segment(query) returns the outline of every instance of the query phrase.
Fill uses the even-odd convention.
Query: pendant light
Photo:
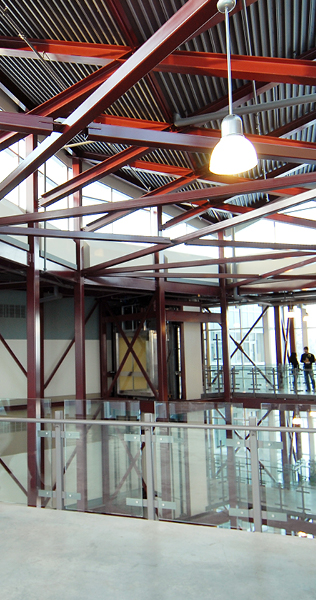
[[[243,127],[241,117],[232,113],[232,89],[231,66],[230,43],[229,20],[229,13],[236,7],[236,0],[219,0],[217,4],[218,11],[225,14],[226,38],[227,63],[228,77],[228,90],[229,114],[223,119],[221,129],[221,139],[213,149],[210,160],[210,171],[217,174],[228,175],[238,174],[249,170],[255,167],[258,163],[257,155],[253,145],[243,134]]]

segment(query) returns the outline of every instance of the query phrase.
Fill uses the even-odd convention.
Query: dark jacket
[[[299,365],[296,353],[291,353],[291,354],[288,360],[289,360],[289,362],[292,366],[294,368],[299,368]]]
[[[312,369],[313,362],[314,364],[315,362],[315,356],[311,353],[303,353],[301,357],[301,362],[305,363],[304,364],[304,369]]]

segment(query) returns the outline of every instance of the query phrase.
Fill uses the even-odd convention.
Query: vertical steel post
[[[296,342],[295,335],[294,318],[290,318],[289,321],[289,331],[290,347],[290,351],[292,352],[296,352]]]
[[[43,394],[41,387],[41,345],[40,322],[40,297],[39,238],[31,236],[28,239],[29,246],[27,276],[27,398],[27,414],[28,418],[40,417],[40,399]],[[28,472],[28,506],[36,506],[38,499],[37,492],[39,485],[39,477],[40,443],[37,434],[38,426],[34,424],[27,424],[27,450]],[[36,212],[38,208],[38,175],[36,171],[26,179],[26,207],[28,212]],[[26,140],[26,150],[27,154],[31,153],[37,144],[37,136],[28,136]],[[29,226],[34,228],[34,223]]]
[[[63,496],[63,476],[64,470],[63,447],[63,440],[62,433],[64,428],[62,423],[55,425],[55,453],[56,475],[56,509],[61,511],[64,507]],[[63,411],[55,411],[55,419],[63,419]]]
[[[159,400],[162,402],[168,402],[168,384],[167,369],[166,324],[165,296],[164,285],[164,280],[159,278],[156,282],[156,312],[157,334],[157,345],[158,367],[158,390]],[[161,227],[162,208],[158,207],[157,211],[158,225],[159,232]],[[155,261],[159,263],[159,253],[155,253]]]
[[[187,399],[186,386],[186,367],[185,362],[184,341],[184,324],[182,321],[180,324],[180,346],[181,368],[181,397],[182,401]]]
[[[283,388],[282,357],[282,338],[281,334],[280,311],[280,306],[274,306],[275,328],[275,333],[276,353],[276,357],[278,377],[278,388]]]
[[[235,508],[237,505],[236,475],[236,469],[235,450],[232,446],[227,446],[227,470],[228,488],[229,504],[231,508]],[[225,416],[226,424],[231,426],[232,422],[232,418],[233,406],[231,405],[225,407]],[[231,515],[230,519],[232,528],[237,528],[237,518]],[[226,439],[233,439],[233,431],[227,429],[226,434]]]
[[[260,532],[262,531],[262,523],[261,504],[260,489],[259,468],[258,449],[258,445],[257,432],[250,429],[250,452],[251,462],[252,484],[253,513],[253,517],[254,527],[255,531]],[[249,422],[250,427],[256,426],[257,422],[255,417],[250,417]]]
[[[282,448],[281,452],[282,456],[282,466],[283,482],[286,489],[290,489],[290,472],[289,455],[288,448],[289,434],[286,432],[281,432],[281,436]],[[279,414],[280,422],[280,427],[288,426],[287,425],[285,413],[285,410],[280,410]]]
[[[108,388],[108,379],[107,340],[107,324],[105,318],[105,308],[104,303],[100,299],[99,306],[99,327],[100,349],[100,384],[101,398],[105,398]]]
[[[155,508],[154,504],[155,500],[154,487],[153,455],[152,442],[152,437],[153,433],[151,424],[154,416],[150,413],[144,413],[143,418],[144,422],[148,424],[144,427],[145,435],[145,440],[146,462],[146,475],[147,497],[147,518],[150,520],[154,520],[155,516]]]
[[[224,401],[231,402],[231,392],[230,369],[229,335],[228,322],[228,316],[227,312],[228,310],[225,279],[220,279],[220,293],[221,315],[222,341],[223,374],[224,376]],[[219,247],[219,258],[224,258],[224,247]],[[226,269],[225,265],[219,265],[219,273],[224,273]],[[219,239],[223,239],[223,233],[219,231],[218,236]]]
[[[84,266],[84,257],[83,253],[84,247],[82,241],[76,241],[76,257],[77,271],[74,295],[75,339],[75,369],[76,391],[76,415],[77,419],[84,419],[86,416],[86,378],[85,355],[85,314],[84,291],[84,278],[82,275],[82,270]],[[77,502],[77,509],[82,511],[86,510],[87,504],[87,459],[86,436],[86,427],[77,425],[80,432],[80,438],[77,442],[77,490],[81,497]],[[73,176],[79,175],[81,171],[81,161],[75,158],[73,160]],[[81,190],[73,194],[74,206],[82,206],[82,195]],[[76,226],[79,230],[81,227],[81,220],[79,217]]]

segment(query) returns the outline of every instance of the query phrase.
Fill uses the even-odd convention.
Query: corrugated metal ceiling
[[[116,2],[103,0],[8,0],[0,3],[0,36],[22,36],[28,39],[47,39],[132,46],[141,45],[186,2],[179,0],[129,0]],[[258,56],[296,58],[315,48],[316,32],[316,0],[259,0],[247,8],[248,25],[243,10],[230,17],[232,54],[251,54]],[[113,115],[157,121],[166,121],[168,115],[192,116],[227,95],[227,82],[224,78],[156,72],[151,77],[146,77],[115,102],[107,112]],[[6,56],[0,56],[0,71],[19,88],[29,100],[28,109],[42,103],[96,70],[96,65],[51,62]],[[262,135],[272,134],[277,129],[316,109],[314,104],[299,105],[260,113],[258,120],[254,114],[243,118],[245,133],[257,133],[259,128]],[[225,26],[222,22],[182,46],[182,50],[192,51],[225,53]],[[187,168],[203,168],[209,159],[208,155],[159,150],[154,150],[143,159],[165,164],[173,164]],[[279,84],[262,94],[258,93],[259,104],[280,99],[286,99],[316,92],[315,87],[290,84]],[[154,189],[171,181],[172,177],[140,171],[135,179],[146,189]],[[286,136],[292,139],[316,143],[316,125],[312,122],[300,130]],[[267,160],[248,175],[252,177],[260,177],[282,166],[282,162]],[[124,148],[120,145],[94,144],[88,150],[109,155]],[[245,205],[254,203],[262,196],[239,197],[238,202]],[[249,83],[243,80],[233,80],[233,89],[237,89]],[[204,126],[219,129],[220,121],[212,121]],[[207,185],[199,182],[189,185],[197,187]],[[315,167],[310,166],[302,167],[308,171]],[[160,91],[160,100],[156,92],[157,87]],[[249,45],[246,39],[249,29]],[[83,137],[77,136],[79,142]]]

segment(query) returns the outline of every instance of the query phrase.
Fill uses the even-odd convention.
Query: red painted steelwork
[[[262,253],[254,255],[241,256],[235,257],[212,259],[206,259],[178,262],[169,262],[164,264],[158,263],[128,267],[115,268],[106,270],[105,273],[107,276],[111,274],[125,274],[135,272],[140,273],[141,271],[154,270],[152,271],[166,269],[166,275],[172,276],[172,273],[168,272],[170,269],[177,268],[196,267],[223,264],[230,264],[248,262],[252,262],[264,260],[277,260],[290,257],[298,257],[316,253],[316,247],[313,249],[309,251],[296,251]]]
[[[112,74],[113,70],[115,70],[114,65],[110,65],[101,69],[78,82],[42,104],[29,111],[27,115],[37,115],[43,117],[60,117],[67,116],[81,102]],[[23,137],[23,135],[12,133],[0,135],[0,151],[8,147]]]
[[[260,275],[259,280],[261,282],[265,281],[263,280],[273,278],[287,271],[291,271],[297,268],[299,268],[316,262],[316,257],[312,257],[312,258],[289,265],[284,266],[281,268]],[[230,288],[235,287],[239,287],[245,285],[249,283],[255,283],[248,278],[243,281],[236,284],[230,284],[226,287]],[[311,273],[310,277],[312,280],[313,276]]]
[[[4,130],[20,132],[26,134],[30,133],[36,135],[49,135],[53,130],[54,125],[52,117],[44,117],[35,115],[19,113],[13,113],[4,111],[0,111],[0,130]]]
[[[156,243],[160,243],[160,238],[159,236],[142,236],[125,234],[110,234],[71,230],[69,231],[46,229],[38,228],[38,231],[31,230],[29,231],[24,227],[12,227],[8,226],[6,227],[0,227],[0,235],[2,234],[12,236],[18,235],[19,236],[23,236],[45,238],[55,238],[79,240],[93,240],[117,242],[127,242]],[[161,243],[169,244],[171,239],[164,237],[161,241]]]
[[[142,197],[147,197],[158,194],[169,193],[176,190],[181,189],[192,182],[196,180],[196,176],[191,174],[191,177],[182,177],[163,186],[158,189],[148,193]],[[109,224],[127,215],[131,214],[135,210],[129,210],[119,213],[105,216],[98,219],[88,224],[84,229],[86,231],[95,231],[99,228]]]
[[[0,340],[13,359],[25,376],[27,376],[27,372],[25,368],[24,368],[22,364],[19,360],[16,355],[10,347],[9,345],[4,338],[0,332]]]
[[[312,61],[308,60],[290,59],[271,57],[232,55],[231,60],[232,77],[237,79],[263,81],[261,82],[291,83],[301,85],[310,85],[316,78],[316,64]],[[226,54],[219,54],[213,53],[176,51],[165,59],[159,66],[159,70],[166,72],[170,72],[218,77],[227,77],[227,59]]]
[[[159,402],[168,402],[168,386],[167,363],[167,351],[166,328],[165,292],[164,282],[159,280],[156,283],[156,316],[157,338],[158,375],[158,386]]]
[[[114,102],[150,71],[160,62],[180,45],[201,26],[216,12],[215,0],[189,0],[147,41],[106,81],[99,86],[64,122],[65,129],[63,134],[53,133],[10,174],[0,183],[0,198],[4,197],[22,181],[62,147]]]
[[[188,243],[188,245],[209,246],[221,247],[234,248],[259,248],[281,250],[309,250],[313,251],[316,250],[316,245],[304,244],[300,244],[272,242],[250,242],[246,241],[224,240],[198,239]]]
[[[190,152],[210,153],[210,152],[220,139],[220,130],[196,129],[194,134],[190,134],[158,131],[154,131],[143,129],[117,127],[92,123],[88,129],[89,140],[94,141],[120,143],[139,146],[147,146],[153,148],[159,148]],[[283,139],[257,135],[247,135],[247,137],[255,146],[259,157],[298,163],[303,163],[316,164],[316,153],[315,144],[292,140]]]
[[[28,400],[27,405],[27,418],[41,417],[38,399],[43,397],[41,386],[41,363],[40,304],[39,248],[39,240],[36,236],[29,239],[29,246],[27,276],[27,396]],[[36,424],[27,424],[27,454],[28,476],[28,506],[37,506],[37,492],[39,485],[38,452],[38,445],[37,428]],[[27,210],[34,212],[38,206],[37,200],[38,196],[38,178],[36,172],[27,179],[26,184],[26,196]],[[36,145],[37,141],[34,136],[28,136],[26,144],[26,151],[31,153]]]
[[[210,322],[221,323],[221,316],[215,313],[197,312],[179,310],[175,311],[166,309],[166,320],[176,322],[192,322],[205,323]]]
[[[209,198],[225,199],[235,195],[248,194],[263,191],[269,191],[281,189],[295,185],[307,185],[316,181],[316,173],[312,172],[280,178],[263,180],[254,180],[212,188],[193,190],[180,193],[170,193],[162,196],[158,193],[153,195],[131,200],[108,203],[104,206],[99,204],[86,207],[80,207],[21,215],[16,215],[0,218],[0,226],[36,222],[108,212],[113,212],[139,208],[184,202],[195,202]],[[312,190],[287,199],[271,202],[259,209],[255,209],[251,214],[225,221],[226,225],[222,223],[210,226],[224,228],[229,227],[232,222],[238,224],[240,218],[241,222],[250,220],[253,212],[256,216],[262,216],[288,208],[305,201],[304,194],[309,194],[312,198]],[[208,233],[203,233],[208,227],[191,236],[199,237]],[[188,236],[184,241],[189,241]]]
[[[231,398],[230,366],[229,341],[228,314],[228,308],[225,279],[220,279],[219,283],[220,291],[221,320],[222,340],[222,353],[224,393],[224,398],[226,402],[230,402]],[[226,270],[226,265],[219,265],[219,275],[225,274]],[[220,259],[224,258],[224,248],[219,246],[219,257]],[[220,230],[218,234],[218,239],[223,239],[223,234]]]
[[[207,210],[212,208],[208,202],[193,209],[184,209],[183,207],[184,212],[178,216],[168,220],[163,226],[163,231],[181,222],[188,222],[196,216],[202,214]],[[295,217],[291,215],[277,214],[269,215],[266,218],[273,220],[297,225],[306,227],[315,228],[316,226],[316,221],[306,219],[299,217]],[[255,207],[248,207],[231,204],[220,204],[214,203],[213,207],[215,210],[227,212],[234,214],[243,214],[251,212]],[[290,194],[290,188],[287,194],[285,189],[284,192],[285,196],[295,195],[304,191],[304,188],[296,188],[300,190],[295,192],[295,194]],[[278,194],[281,192],[278,189]]]
[[[173,278],[177,279],[178,278],[193,279],[197,278],[204,279],[243,279],[244,277],[248,277],[252,279],[257,279],[259,276],[259,274],[247,274],[218,273],[214,272],[210,273],[202,272],[198,273],[196,272],[172,273],[164,272],[160,273],[154,272],[141,272],[137,273],[126,273],[122,274],[127,277],[134,278],[134,277],[141,278],[171,279]],[[109,276],[118,277],[115,273],[105,271],[104,275]],[[162,271],[164,268],[162,264]],[[316,257],[314,260],[316,261]]]
[[[102,162],[79,174],[71,179],[47,192],[42,195],[41,206],[48,206],[66,196],[69,195],[98,180],[103,176],[113,173],[129,162],[130,158],[134,158],[142,156],[147,153],[148,148],[128,148],[115,155],[107,158]]]
[[[254,56],[232,55],[231,59],[232,77],[238,79],[280,83],[290,83],[300,85],[312,85],[316,78],[316,65],[310,60]],[[156,71],[227,78],[227,54],[190,51],[171,51],[170,54],[153,65],[144,75],[152,69]],[[112,61],[116,61],[116,65],[126,62],[125,56],[131,53],[131,49],[127,46],[113,46],[109,45],[54,41],[50,40],[45,41],[33,40],[34,48],[45,48],[50,44],[50,50],[61,50],[61,52],[48,52],[48,54],[58,54],[59,62],[84,62],[84,52],[89,58],[86,63],[108,66]],[[10,38],[4,40],[0,38],[1,54],[24,56],[35,59],[36,55],[27,47],[23,41]],[[192,4],[198,5],[197,0],[191,0]],[[180,10],[169,21],[176,18]],[[68,60],[73,56],[73,61]],[[200,4],[206,4],[201,0]],[[212,0],[208,2],[212,5]],[[181,42],[175,46],[179,46]],[[70,54],[73,50],[74,54]]]
[[[300,203],[313,199],[316,193],[316,190],[310,190],[296,196],[285,199],[270,202],[260,208],[252,210],[250,213],[228,219],[223,222],[208,226],[193,233],[188,234],[174,240],[172,241],[175,245],[193,240],[193,239],[224,230],[231,227],[244,223],[249,222],[257,218],[262,218],[268,215],[281,210],[286,210]]]

